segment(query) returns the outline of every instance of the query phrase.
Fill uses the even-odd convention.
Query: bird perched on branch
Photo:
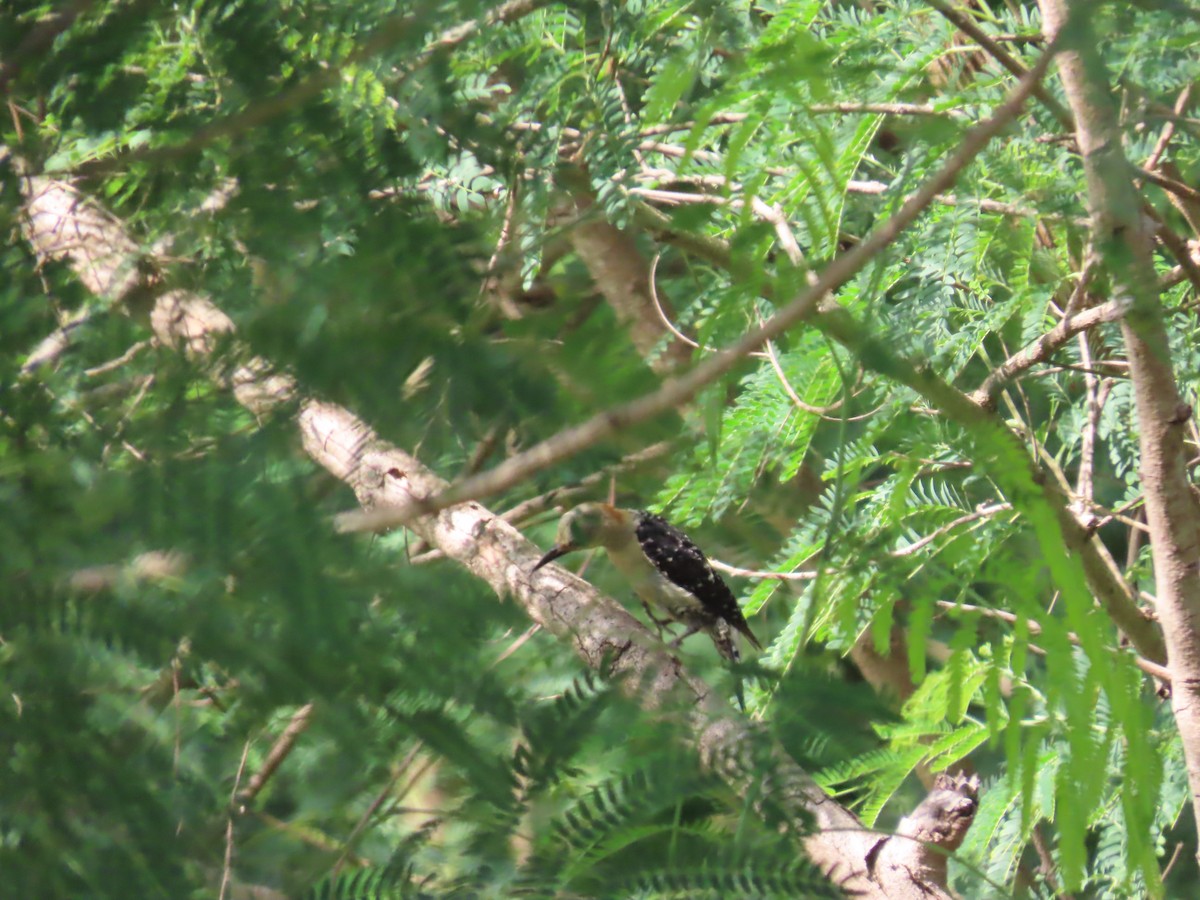
[[[629,580],[652,621],[661,628],[672,621],[684,624],[686,630],[671,644],[676,647],[687,637],[701,630],[709,635],[721,656],[735,662],[740,659],[733,631],[740,632],[758,650],[762,647],[750,628],[731,590],[711,565],[703,552],[683,533],[658,516],[640,510],[624,509],[601,503],[584,503],[565,513],[559,522],[555,546],[538,561],[533,571],[572,551],[603,546],[614,566]],[[655,610],[666,615],[666,622],[655,616]]]

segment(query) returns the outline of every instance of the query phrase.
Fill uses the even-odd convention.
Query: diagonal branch
[[[899,236],[943,192],[952,185],[962,171],[1019,112],[1045,72],[1056,49],[1052,46],[989,118],[967,132],[956,150],[941,168],[888,219],[862,241],[830,262],[805,292],[731,346],[712,355],[687,372],[666,382],[657,390],[627,404],[606,411],[574,427],[566,429],[484,473],[468,478],[435,496],[393,508],[349,514],[341,518],[340,527],[345,530],[379,530],[402,525],[414,518],[466,500],[493,495],[627,428],[649,420],[691,399],[696,393],[731,370],[750,353],[784,333],[794,325],[813,316],[821,300],[853,277]]]
[[[836,884],[855,896],[873,900],[950,900],[943,879],[937,878],[937,859],[953,848],[969,822],[970,805],[955,804],[944,837],[935,824],[918,835],[908,830],[895,840],[866,831],[856,817],[829,796],[758,726],[735,714],[621,606],[563,568],[551,565],[532,578],[528,575],[541,552],[506,521],[475,502],[465,502],[413,520],[409,526],[419,537],[484,581],[500,596],[515,599],[538,625],[568,641],[586,664],[621,677],[622,686],[650,707],[685,706],[696,750],[704,763],[748,795],[768,787],[773,808],[780,811],[789,827],[816,828],[804,839],[808,854]],[[333,475],[353,489],[363,507],[420,503],[423,498],[444,493],[447,484],[411,454],[380,439],[369,426],[343,407],[299,396],[294,380],[275,373],[265,360],[249,356],[235,343],[233,322],[205,297],[182,290],[159,291],[150,320],[158,341],[191,357],[256,414],[298,403],[297,421],[306,452]],[[27,203],[37,202],[43,214],[28,224],[29,239],[38,246],[39,226],[54,234],[90,204],[62,183],[46,179],[26,179]],[[77,246],[57,253],[86,276],[91,258]],[[762,777],[761,752],[770,755],[769,784],[752,784],[750,778]],[[113,276],[95,278],[106,284]]]
[[[1012,56],[982,29],[968,13],[946,0],[925,0],[941,15],[978,44],[1012,75],[1018,78],[1024,78],[1028,71],[1017,59]],[[1050,111],[1064,128],[1072,128],[1070,113],[1039,83],[1032,92],[1034,97]]]
[[[1017,375],[1037,364],[1047,360],[1073,337],[1103,323],[1117,321],[1124,315],[1123,306],[1111,301],[1079,312],[1066,314],[1050,331],[1046,332],[991,371],[980,386],[969,395],[972,401],[985,408],[991,409],[1000,390]]]
[[[572,204],[578,220],[567,229],[567,238],[591,275],[598,289],[626,328],[637,351],[655,371],[665,374],[686,363],[691,354],[688,345],[663,323],[670,320],[670,312],[654,293],[650,269],[632,235],[609,222],[597,205],[591,192],[573,178],[565,177],[572,188]],[[666,338],[662,353],[653,352]]]

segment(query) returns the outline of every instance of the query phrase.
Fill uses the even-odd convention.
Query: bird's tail
[[[722,657],[734,663],[740,662],[741,658],[737,645],[736,634],[722,619],[717,626],[713,629],[712,638],[717,650]]]
[[[721,656],[735,665],[741,661],[740,653],[737,646],[737,632],[722,619],[710,631],[715,646]],[[735,694],[741,711],[745,712],[745,704],[743,680],[740,675],[735,672]]]

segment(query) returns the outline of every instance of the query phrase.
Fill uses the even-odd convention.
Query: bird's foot
[[[668,619],[660,619],[654,615],[648,603],[642,600],[642,605],[649,620],[655,627],[660,641],[665,640],[664,634],[669,637],[672,633],[666,628],[674,622]]]
[[[679,648],[684,640],[694,634],[701,630],[698,626],[689,626],[685,631],[671,642],[670,646],[673,648]]]

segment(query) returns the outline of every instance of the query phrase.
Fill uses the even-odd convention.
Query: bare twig
[[[394,770],[383,788],[376,796],[355,825],[346,841],[342,851],[332,868],[332,873],[337,874],[346,861],[352,854],[360,836],[365,829],[376,812],[391,793],[399,779],[409,768],[424,746],[423,742],[418,741],[410,750],[398,767]]]
[[[1170,118],[1166,122],[1153,148],[1144,165],[1144,169],[1151,170],[1156,169],[1174,134],[1176,126],[1176,118]],[[1187,84],[1180,93],[1173,108],[1174,116],[1179,117],[1183,115],[1190,101],[1193,84]]]
[[[1040,862],[1040,870],[1047,884],[1054,893],[1056,900],[1074,900],[1074,896],[1070,893],[1058,891],[1056,875],[1057,868],[1051,849],[1046,841],[1041,823],[1035,824],[1031,831],[1031,838]]]
[[[704,347],[686,335],[675,326],[664,310],[658,294],[656,277],[657,269],[662,254],[660,252],[655,255],[651,263],[648,282],[649,292],[654,306],[663,325],[680,341],[694,349],[713,350],[716,348]]]
[[[824,419],[838,421],[837,417],[828,415],[841,407],[844,401],[840,399],[830,406],[820,407],[811,405],[802,400],[792,386],[783,369],[778,357],[773,341],[768,341],[765,345],[767,357],[779,382],[795,407],[805,412],[819,416]]]
[[[756,216],[772,225],[775,231],[779,242],[792,265],[798,268],[803,268],[805,264],[803,253],[793,233],[785,215],[778,207],[763,200],[757,195],[753,195],[751,202],[751,210]],[[810,269],[805,272],[806,280],[811,286],[815,281],[815,275]]]
[[[237,792],[246,764],[252,741],[247,740],[245,744],[231,793],[225,833],[225,848],[221,881],[217,900],[224,900],[231,880],[233,863],[236,801]]]
[[[299,737],[308,727],[314,707],[311,702],[300,708],[293,714],[289,723],[271,748],[261,769],[251,777],[245,789],[236,795],[239,802],[244,804],[251,803],[290,753]]]
[[[1021,617],[1008,611],[949,601],[936,601],[937,606],[948,611],[959,611],[996,619],[1011,624],[1017,624]],[[1166,683],[1171,683],[1171,673],[1166,667],[1132,653],[1129,658],[1142,671]],[[1031,635],[1041,634],[1043,626],[1031,619],[1025,619]],[[1080,645],[1080,640],[1074,632],[1068,632],[1066,636],[1071,643]]]
[[[498,657],[489,664],[489,669],[499,664],[507,659],[513,654],[517,652],[525,643],[541,630],[541,626],[535,623],[526,629],[515,639],[505,649]]]
[[[144,350],[153,345],[152,340],[143,340],[134,343],[120,356],[94,367],[84,370],[84,376],[89,377],[95,377],[123,367]]]
[[[342,848],[336,841],[311,826],[283,820],[260,809],[255,809],[247,812],[254,818],[271,828],[285,834],[326,854],[338,853]],[[347,858],[359,867],[371,866],[371,861],[354,853]],[[248,900],[260,900],[257,892],[246,899]]]
[[[816,571],[792,572],[778,572],[747,569],[734,566],[710,558],[710,563],[717,569],[733,576],[767,580],[800,581],[814,580],[817,576]]]
[[[904,116],[967,118],[966,113],[956,109],[938,107],[932,104],[918,104],[899,102],[834,102],[836,103],[812,104],[802,108],[806,112],[821,114],[831,113],[893,115]],[[639,136],[645,138],[692,130],[696,123],[690,122],[665,123],[648,127],[639,131]],[[713,116],[706,122],[710,127],[740,123],[747,118],[748,113],[722,113]]]
[[[977,208],[985,212],[1031,220],[1044,216],[1031,208],[984,198],[965,198],[950,194],[941,194],[935,199],[938,204],[954,207],[962,206],[970,208]],[[846,189],[848,193],[868,195],[882,195],[890,188],[885,182],[852,180],[847,182]]]
[[[523,314],[509,296],[507,291],[502,289],[497,273],[500,261],[512,242],[514,236],[516,215],[519,206],[520,184],[519,179],[509,187],[506,207],[496,245],[486,267],[484,277],[481,281],[480,296],[490,293],[495,294],[505,315],[509,318],[520,318]]]
[[[1018,374],[1035,365],[1048,359],[1072,337],[1101,323],[1117,321],[1124,315],[1124,308],[1114,300],[1063,318],[1049,331],[996,367],[985,379],[979,388],[970,394],[972,401],[985,408],[991,408],[1001,387]]]
[[[1187,241],[1180,236],[1161,218],[1147,201],[1142,207],[1148,218],[1155,222],[1155,239],[1176,259],[1183,274],[1196,291],[1200,295],[1200,266],[1197,265]]]
[[[1170,874],[1181,855],[1184,845],[1184,841],[1177,841],[1175,847],[1170,859],[1162,871],[1161,880],[1165,885]]]
[[[1077,338],[1081,361],[1087,370],[1084,375],[1087,407],[1087,422],[1082,430],[1081,439],[1080,461],[1075,491],[1085,507],[1094,501],[1094,450],[1100,415],[1104,402],[1098,386],[1098,380],[1091,372],[1092,361],[1087,336],[1081,333]]]
[[[973,512],[960,517],[940,527],[934,531],[900,550],[893,551],[889,554],[894,557],[903,557],[917,552],[941,536],[961,526],[977,520],[991,516],[999,512],[1013,509],[1010,503],[999,503],[978,508]]]
[[[563,485],[524,501],[501,514],[501,518],[514,524],[526,521],[532,516],[548,508],[587,494],[604,481],[617,475],[635,469],[648,462],[660,458],[670,452],[673,446],[671,442],[663,441],[651,445],[626,456],[616,463],[586,476],[573,484]]]
[[[1145,168],[1136,168],[1136,175],[1183,199],[1187,200],[1193,203],[1200,203],[1200,192],[1188,185],[1162,174],[1157,171],[1152,171]]]

